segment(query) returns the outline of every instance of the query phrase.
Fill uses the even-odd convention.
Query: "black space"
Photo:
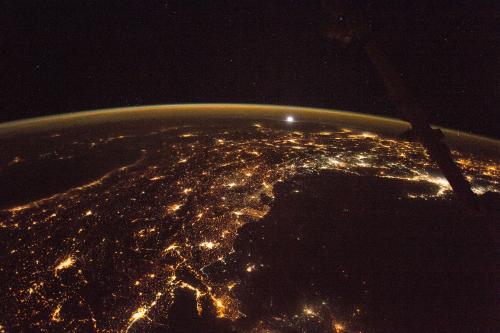
[[[399,116],[386,96],[380,79],[361,49],[354,46],[346,47],[325,38],[325,12],[319,0],[303,1],[95,1],[16,1],[3,1],[0,16],[2,27],[0,39],[3,66],[2,77],[0,121],[99,108],[164,103],[221,102],[285,104],[324,107],[393,116]],[[391,60],[403,77],[432,122],[445,126],[500,138],[500,123],[497,119],[497,110],[500,100],[499,60],[500,8],[498,1],[369,1],[359,1]]]

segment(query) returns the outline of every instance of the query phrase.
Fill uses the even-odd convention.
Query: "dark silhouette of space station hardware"
[[[478,210],[478,201],[469,183],[453,160],[450,150],[442,140],[444,136],[441,130],[432,128],[425,118],[423,110],[419,107],[417,102],[407,89],[401,76],[391,64],[372,32],[365,16],[360,8],[355,6],[352,2],[343,0],[323,1],[323,6],[328,17],[327,36],[344,44],[354,45],[363,48],[366,54],[382,79],[388,95],[403,119],[407,120],[411,125],[411,129],[402,134],[402,138],[417,140],[423,145],[430,157],[438,166],[452,188],[456,198],[468,207],[474,210]]]

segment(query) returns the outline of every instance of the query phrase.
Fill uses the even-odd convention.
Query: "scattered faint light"
[[[19,156],[17,156],[8,164],[10,165],[19,163],[24,160]]]
[[[43,222],[49,225],[62,215],[70,217],[72,212],[80,217],[94,215],[96,224],[105,221],[102,210],[116,214],[125,221],[138,222],[133,230],[137,238],[160,232],[162,225],[156,219],[156,209],[161,202],[168,203],[160,208],[165,213],[180,219],[179,208],[187,212],[182,218],[188,227],[179,236],[174,237],[165,245],[162,238],[149,247],[149,242],[135,242],[129,249],[138,253],[160,249],[168,262],[153,274],[147,274],[128,281],[140,302],[133,308],[119,309],[120,315],[112,314],[110,321],[128,322],[128,328],[142,317],[152,321],[153,306],[159,304],[162,293],[150,289],[160,283],[165,295],[174,297],[176,288],[187,288],[196,294],[197,311],[200,315],[206,297],[214,303],[218,316],[231,319],[239,314],[239,300],[231,298],[235,282],[219,285],[204,275],[201,267],[195,263],[199,257],[193,256],[193,250],[204,251],[203,265],[208,265],[218,260],[223,262],[241,226],[251,220],[259,220],[269,212],[271,206],[258,200],[263,193],[273,199],[272,189],[277,183],[298,175],[323,169],[340,169],[351,174],[356,166],[373,167],[373,174],[382,177],[418,182],[429,182],[436,185],[436,194],[407,194],[411,198],[428,198],[447,194],[451,189],[445,178],[430,174],[434,168],[419,146],[360,132],[342,133],[338,131],[313,133],[291,132],[273,132],[269,129],[258,130],[259,137],[241,141],[230,136],[225,137],[226,141],[217,138],[228,133],[220,133],[211,141],[213,150],[206,151],[203,141],[193,143],[189,140],[177,140],[174,151],[183,155],[174,155],[174,164],[201,160],[204,153],[218,154],[203,164],[194,164],[187,169],[169,168],[170,157],[162,158],[161,165],[148,166],[148,158],[131,173],[121,175],[138,193],[150,195],[155,203],[113,208],[113,194],[136,200],[114,185],[103,191],[98,187],[90,191],[94,185],[101,184],[109,176],[52,197],[6,210],[12,214],[12,220],[0,221],[0,228],[29,228]],[[100,261],[87,254],[87,248],[78,246],[79,238],[92,230],[89,226],[76,225],[77,234],[64,239],[73,245],[72,255],[50,257],[55,249],[36,251],[35,246],[26,249],[35,264],[28,270],[11,272],[28,281],[28,274],[41,274],[48,269],[40,268],[46,255],[52,263],[48,268],[56,276],[61,271],[72,267],[71,272],[77,273],[78,282],[87,283],[80,267],[84,259],[91,266]],[[475,192],[498,191],[498,181],[487,177],[497,177],[500,167],[493,161],[462,159],[457,161],[465,170]],[[48,321],[70,321],[65,302],[72,297],[73,290],[60,289],[56,298],[47,303]],[[8,289],[26,298],[30,294],[45,298],[41,280],[16,290],[14,285]],[[298,311],[293,318],[320,318],[325,301]],[[126,256],[125,244],[109,239],[102,238],[102,242],[116,247],[115,255]],[[328,328],[333,332],[350,332],[350,328],[330,319]],[[262,269],[262,264],[244,263],[239,268],[249,273]],[[286,157],[282,162],[271,166],[265,157],[274,154]],[[169,183],[140,189],[149,180],[168,179]],[[195,287],[181,281],[184,269],[190,270]],[[192,188],[201,191],[199,196],[192,198],[200,206],[193,207],[187,198]],[[24,249],[6,246],[6,253],[24,253]],[[294,117],[281,115],[283,122],[295,122]],[[184,129],[173,136],[190,137],[191,133],[182,134]],[[361,309],[351,309],[353,316],[361,315]],[[351,139],[357,141],[352,151],[348,149]],[[36,311],[38,304],[30,301],[31,310]],[[156,295],[156,299],[144,303],[149,295]],[[207,188],[202,199],[201,192],[206,181]],[[244,160],[245,154],[253,154],[252,159]],[[399,157],[413,157],[408,163]],[[80,207],[91,207],[97,211],[84,210]],[[25,215],[16,212],[30,209]],[[182,172],[182,177],[176,177],[175,172]],[[241,192],[233,193],[241,185]],[[384,163],[382,157],[391,157]],[[298,187],[293,192],[303,191]],[[157,153],[164,152],[158,147]],[[203,165],[205,169],[197,171]]]

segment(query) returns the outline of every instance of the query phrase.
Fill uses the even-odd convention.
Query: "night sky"
[[[15,1],[3,1],[0,16],[2,31],[0,38],[2,69],[0,121],[101,108],[151,104],[217,102],[278,104],[322,107],[399,117],[386,94],[380,78],[360,47],[343,45],[325,38],[326,13],[320,1],[139,1]],[[426,1],[359,1],[380,43],[433,123],[500,138],[500,122],[498,114],[500,98],[500,7],[497,1]]]

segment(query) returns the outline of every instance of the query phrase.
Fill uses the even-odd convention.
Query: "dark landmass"
[[[499,220],[498,191],[499,171],[497,158],[455,151],[456,160],[480,196],[481,211],[472,213],[454,202],[448,184],[419,144],[356,128],[303,122],[234,119],[217,121],[208,118],[197,121],[131,121],[83,126],[3,139],[0,158],[1,204],[8,207],[0,210],[0,241],[6,249],[0,255],[0,327],[12,331],[234,332],[418,332],[498,332],[494,235],[495,222]]]

